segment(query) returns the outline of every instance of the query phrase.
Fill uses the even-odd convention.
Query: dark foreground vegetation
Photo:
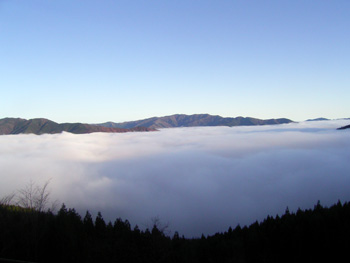
[[[73,209],[67,209],[64,205],[56,214],[5,204],[0,205],[0,258],[37,262],[316,262],[320,261],[339,262],[342,257],[348,258],[348,254],[350,250],[350,203],[338,203],[328,208],[321,206],[319,202],[312,210],[299,210],[295,213],[290,213],[287,209],[284,215],[273,217],[268,216],[263,222],[257,222],[247,227],[238,226],[234,229],[229,228],[226,232],[194,239],[188,239],[179,236],[177,232],[171,237],[165,235],[156,223],[151,230],[140,231],[137,226],[132,229],[129,222],[118,219],[113,223],[106,223],[100,213],[94,220],[88,211],[83,218]]]

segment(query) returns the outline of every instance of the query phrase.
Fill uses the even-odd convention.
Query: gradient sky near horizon
[[[177,1],[132,1],[62,0],[58,1],[36,0],[27,1],[15,0],[0,0],[0,88],[1,92],[0,117],[17,117],[28,118],[45,117],[57,122],[85,122],[126,121],[182,113],[186,114],[207,113],[228,117],[247,116],[266,119],[283,117],[298,121],[316,117],[337,118],[349,117],[350,77],[350,1]]]

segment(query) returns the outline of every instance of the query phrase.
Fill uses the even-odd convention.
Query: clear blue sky
[[[300,1],[296,0],[286,1],[191,1],[174,1],[50,0],[0,0],[0,117],[19,117],[26,118],[45,117],[57,122],[85,122],[124,121],[182,113],[186,114],[205,113],[227,116],[247,116],[261,118],[287,117],[297,121],[319,117],[335,118],[350,117],[350,1]]]

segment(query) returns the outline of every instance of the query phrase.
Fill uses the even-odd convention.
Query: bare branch
[[[13,194],[10,194],[0,199],[0,205],[7,205],[5,206],[11,205],[14,198],[15,197],[15,193],[11,193]]]
[[[152,227],[156,227],[161,233],[165,235],[169,235],[171,231],[169,229],[169,225],[171,224],[167,223],[162,223],[159,217],[160,216],[158,216],[151,218],[152,226]]]
[[[18,192],[19,194],[17,198],[17,205],[21,206],[22,207],[32,209],[34,210],[41,211],[45,210],[49,202],[50,194],[50,193],[47,188],[50,181],[49,179],[43,186],[35,185],[35,183],[31,180],[25,187],[25,188],[19,190]]]
[[[45,209],[48,203],[50,194],[47,190],[47,186],[48,186],[50,180],[48,180],[41,188],[38,186],[36,186],[35,191],[34,201],[34,205],[36,210],[41,211]]]

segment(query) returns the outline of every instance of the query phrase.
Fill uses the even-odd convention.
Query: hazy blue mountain
[[[178,114],[174,115],[161,117],[154,117],[146,119],[135,121],[125,122],[119,123],[109,122],[98,124],[98,125],[106,127],[115,128],[126,128],[145,127],[157,129],[160,128],[185,127],[206,126],[240,126],[259,125],[263,125],[280,124],[293,122],[290,120],[285,118],[275,119],[270,119],[264,120],[255,118],[247,117],[234,117],[236,118],[229,117],[227,118],[216,115],[202,114],[187,115],[183,114]]]
[[[339,130],[350,129],[350,125],[345,125],[347,126],[343,126],[339,128],[337,129]]]
[[[329,119],[321,117],[319,118],[311,119],[305,120],[308,121],[324,121],[329,120]]]
[[[64,123],[60,124],[47,119],[42,118],[32,119],[28,120],[19,118],[5,118],[0,120],[0,135],[11,134],[19,134],[26,133],[41,134],[50,133],[48,134],[60,133],[64,131],[77,134],[80,134],[96,132],[109,132],[114,133],[118,132],[141,131],[152,131],[155,129],[148,128],[138,127],[130,129],[116,128],[106,127],[95,125],[86,124],[78,123]]]

